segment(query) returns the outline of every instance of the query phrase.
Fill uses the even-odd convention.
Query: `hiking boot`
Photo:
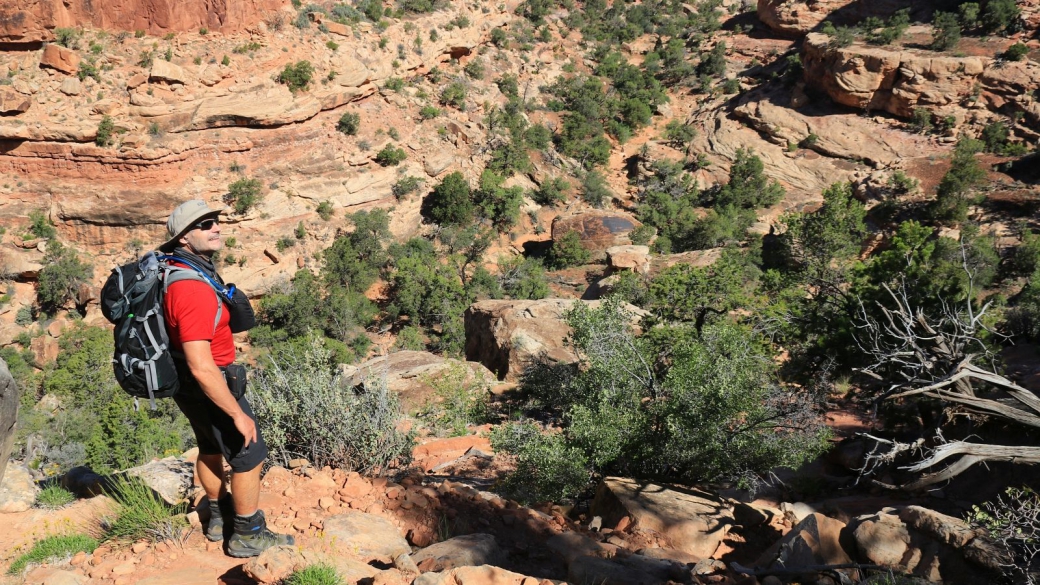
[[[236,518],[235,532],[228,541],[227,554],[232,557],[239,558],[245,558],[259,555],[265,550],[272,547],[282,545],[293,545],[295,541],[293,536],[274,533],[267,528],[263,512],[258,510],[254,516],[244,522],[241,518]]]
[[[219,499],[218,507],[214,508],[211,501],[210,510],[210,517],[204,533],[205,537],[212,542],[216,542],[224,540],[225,536],[225,519],[232,520],[234,517],[233,507],[230,494],[226,494]]]

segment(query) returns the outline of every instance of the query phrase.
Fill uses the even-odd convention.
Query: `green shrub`
[[[229,205],[232,205],[237,213],[243,214],[247,212],[259,203],[262,198],[262,182],[258,179],[250,179],[242,178],[228,185],[228,192],[224,197],[224,202]]]
[[[981,22],[984,28],[987,32],[994,33],[1016,29],[1020,24],[1021,10],[1015,0],[988,0],[985,4],[981,17]]]
[[[911,118],[911,126],[914,130],[916,132],[923,134],[930,132],[933,127],[932,118],[932,114],[928,109],[921,107],[914,107]]]
[[[656,233],[656,230],[651,226],[645,225],[641,225],[631,231],[629,235],[630,239],[634,245],[647,245]]]
[[[570,187],[570,183],[561,177],[553,177],[544,180],[537,190],[532,193],[533,200],[540,205],[554,206],[558,203],[563,203],[567,200],[566,192]]]
[[[333,566],[325,564],[315,564],[295,571],[283,581],[283,585],[343,585],[344,581]]]
[[[940,11],[935,13],[932,25],[934,29],[931,47],[933,50],[944,51],[952,49],[956,47],[961,37],[961,26],[958,18],[956,14],[949,12],[942,12]]]
[[[585,202],[594,207],[601,208],[605,202],[610,200],[613,196],[604,176],[597,171],[593,170],[586,173],[582,181],[580,189],[580,195]]]
[[[572,230],[563,235],[560,239],[554,241],[550,249],[547,260],[547,265],[555,269],[561,269],[573,266],[582,265],[587,263],[591,257],[589,250],[584,246],[578,233]]]
[[[1025,228],[1021,234],[1021,244],[1015,248],[1008,260],[1007,267],[1008,273],[1015,276],[1029,276],[1035,273],[1040,267],[1040,236],[1032,231]]]
[[[439,225],[467,225],[472,221],[475,209],[472,199],[472,189],[461,173],[456,171],[446,176],[433,190],[424,203],[424,214]]]
[[[832,37],[829,43],[830,46],[840,48],[849,47],[855,40],[856,29],[844,26],[841,26],[836,28]]]
[[[39,271],[37,290],[37,296],[40,307],[47,313],[53,314],[63,307],[66,302],[77,298],[78,290],[81,285],[89,283],[93,273],[93,267],[89,264],[82,262],[74,249],[66,247],[56,240],[51,240],[48,244],[43,260],[43,268]]]
[[[77,76],[80,81],[84,81],[89,77],[100,83],[101,81],[100,70],[92,59],[94,58],[87,59],[83,59],[78,65]]]
[[[281,346],[273,348],[268,359],[256,373],[250,387],[250,397],[274,463],[285,465],[292,459],[304,457],[317,467],[329,466],[369,474],[408,464],[414,435],[398,431],[401,416],[396,395],[385,388],[385,380],[378,376],[365,381],[363,392],[338,381],[331,354],[319,337],[301,347]]]
[[[453,361],[448,368],[435,375],[423,376],[423,382],[433,388],[434,395],[420,410],[418,417],[426,422],[439,434],[451,436],[461,436],[467,434],[467,425],[479,425],[488,421],[491,397],[489,383],[480,374],[476,374],[465,365]]]
[[[534,423],[509,423],[494,428],[491,435],[492,446],[496,452],[507,453],[515,459],[516,469],[508,475],[502,486],[504,493],[522,503],[557,502],[581,492],[589,483],[591,476],[587,459],[580,449],[569,445],[561,434],[544,434]]]
[[[1019,61],[1023,60],[1030,50],[1028,48],[1024,43],[1018,42],[1009,47],[1001,56],[1008,61]]]
[[[432,119],[438,117],[441,113],[441,109],[429,105],[425,105],[420,110],[420,118],[423,120],[427,120]]]
[[[889,185],[897,194],[907,194],[917,190],[920,182],[911,177],[901,170],[896,170],[889,180]]]
[[[20,307],[16,314],[15,323],[20,326],[25,327],[32,324],[34,320],[32,310],[30,307]]]
[[[57,234],[55,227],[44,210],[34,210],[29,212],[30,225],[29,226],[29,231],[34,237],[49,239],[54,238]]]
[[[188,523],[184,515],[187,510],[187,504],[169,505],[156,492],[140,479],[132,476],[115,476],[106,492],[118,505],[113,517],[103,520],[105,539],[123,542],[132,542],[143,540],[158,542],[177,539],[183,529],[188,528]]]
[[[296,240],[288,236],[280,238],[276,241],[276,248],[279,252],[283,252],[287,249],[296,245]]]
[[[536,300],[549,297],[550,291],[544,268],[538,260],[518,256],[500,258],[498,262],[498,283],[502,290],[512,299],[525,299]]]
[[[70,557],[79,552],[92,553],[98,546],[97,541],[89,536],[81,534],[74,534],[70,535],[50,536],[35,542],[29,551],[15,559],[6,572],[11,575],[19,575],[29,564],[40,564]]]
[[[113,119],[109,116],[105,115],[100,122],[97,129],[95,140],[96,146],[105,147],[113,145],[114,141],[114,137],[115,127]]]
[[[324,221],[329,221],[334,214],[333,206],[331,202],[326,200],[319,203],[316,209],[316,211],[321,219]]]
[[[433,0],[402,0],[400,3],[401,8],[408,12],[417,13],[425,13],[432,12],[434,8]]]
[[[75,28],[67,28],[59,27],[54,29],[55,43],[64,47],[72,49],[77,48],[78,42],[81,35],[80,31]]]
[[[420,327],[408,326],[402,329],[398,334],[397,338],[394,343],[392,349],[398,351],[404,350],[415,351],[423,351],[427,348]]]
[[[967,219],[968,208],[975,200],[973,193],[975,187],[985,179],[986,173],[974,156],[984,148],[984,142],[962,137],[955,147],[949,171],[943,176],[937,189],[937,198],[931,209],[931,216],[938,221],[950,223],[960,223]]]
[[[347,135],[353,136],[357,134],[360,126],[360,114],[348,112],[342,115],[337,124],[337,130]]]
[[[464,68],[466,75],[473,79],[482,80],[485,74],[485,67],[482,59],[477,58],[469,62]]]
[[[461,111],[465,111],[465,103],[467,92],[466,87],[462,82],[456,81],[451,83],[443,89],[440,95],[440,102],[442,105],[455,107]]]
[[[221,65],[226,67],[230,65],[231,62],[229,56],[225,55],[224,54],[221,61]]]
[[[402,200],[409,194],[417,191],[425,180],[421,178],[413,176],[406,176],[395,182],[391,189],[392,193],[398,200]]]
[[[396,147],[391,144],[387,144],[377,153],[374,160],[382,166],[396,166],[407,158],[407,152],[402,148]]]
[[[76,500],[75,495],[71,492],[59,485],[51,485],[38,492],[36,499],[36,505],[39,507],[53,509],[64,507]]]
[[[305,238],[307,233],[304,223],[300,221],[294,230],[294,235],[297,240],[301,240]]]
[[[387,89],[397,92],[401,91],[404,87],[404,83],[403,79],[396,77],[390,77],[385,80],[384,87]]]
[[[285,85],[294,93],[298,91],[306,89],[312,79],[314,69],[310,62],[302,59],[294,64],[287,64],[277,78],[278,82]]]
[[[695,128],[678,120],[670,120],[666,126],[664,136],[667,141],[677,148],[685,148],[696,136],[697,132]]]

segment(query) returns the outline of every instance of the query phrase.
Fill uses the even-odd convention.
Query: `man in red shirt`
[[[205,533],[210,541],[219,541],[225,537],[225,524],[233,524],[233,532],[228,540],[227,553],[234,557],[252,557],[273,546],[294,543],[293,536],[276,534],[267,529],[263,512],[258,507],[261,469],[268,452],[249,404],[243,396],[235,396],[225,374],[236,358],[231,324],[235,307],[233,301],[216,289],[225,288],[211,261],[213,254],[223,247],[219,219],[220,211],[209,208],[203,200],[191,200],[177,207],[170,215],[167,226],[170,239],[159,248],[174,257],[173,265],[197,270],[209,280],[180,280],[169,285],[164,298],[164,317],[174,355],[183,355],[183,361],[178,360],[180,388],[174,399],[191,424],[199,447],[196,472],[209,500],[211,517]],[[231,468],[230,495],[224,481],[224,460]]]

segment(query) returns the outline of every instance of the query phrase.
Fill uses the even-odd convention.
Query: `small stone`
[[[303,467],[311,465],[308,460],[304,458],[296,458],[298,459],[293,459],[289,461],[289,469],[294,470]]]
[[[324,510],[328,510],[335,505],[335,500],[330,497],[321,497],[319,500],[319,507]]]
[[[148,542],[138,542],[134,543],[131,547],[131,551],[135,554],[139,554],[145,551],[148,547]]]
[[[75,554],[70,560],[70,564],[73,566],[77,566],[82,565],[86,561],[87,557],[86,553],[81,551]]]
[[[112,573],[116,575],[128,575],[132,573],[136,570],[135,564],[131,562],[125,562],[115,566],[112,570]]]

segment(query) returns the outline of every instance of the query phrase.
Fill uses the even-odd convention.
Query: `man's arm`
[[[257,441],[257,435],[255,423],[242,409],[229,391],[225,378],[213,359],[210,341],[206,340],[184,342],[182,347],[190,372],[198,383],[205,394],[214,404],[233,419],[236,429],[244,436],[246,446]]]

